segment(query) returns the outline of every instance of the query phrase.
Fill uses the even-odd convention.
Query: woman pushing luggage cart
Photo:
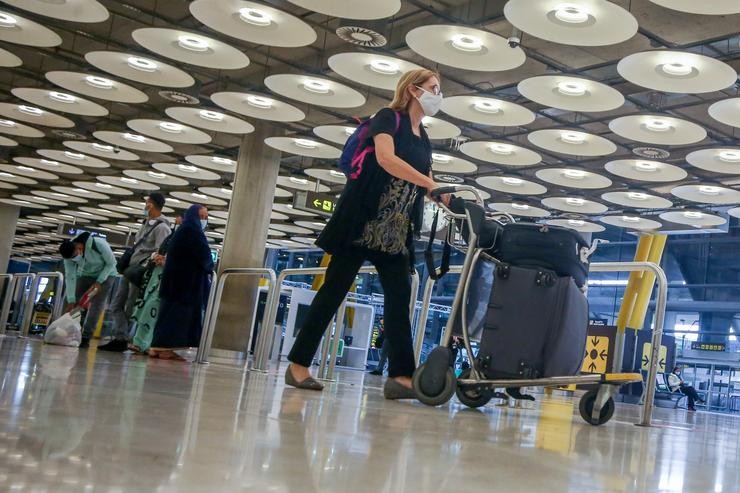
[[[641,374],[579,374],[584,355],[588,326],[588,303],[584,292],[589,264],[588,259],[595,249],[577,232],[560,227],[528,223],[517,223],[507,214],[485,212],[482,198],[474,187],[460,185],[433,189],[431,196],[467,191],[476,197],[475,201],[458,201],[449,207],[438,205],[449,221],[446,237],[446,248],[455,248],[465,253],[460,278],[441,345],[433,350],[414,374],[413,385],[420,402],[434,406],[444,404],[456,393],[461,402],[470,407],[484,406],[496,395],[495,388],[506,388],[508,395],[518,399],[534,399],[519,392],[521,387],[556,387],[574,384],[594,387],[581,397],[579,411],[584,420],[593,425],[605,424],[614,414],[613,396],[621,385],[641,381]],[[493,283],[481,327],[472,327],[468,315],[472,279],[480,261],[493,264]],[[462,337],[471,366],[457,378],[450,364],[451,353],[450,346],[453,335]],[[473,354],[471,339],[480,339],[478,353]]]

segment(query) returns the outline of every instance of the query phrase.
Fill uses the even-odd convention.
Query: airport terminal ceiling
[[[270,125],[275,134],[264,143],[283,151],[268,246],[280,248],[309,247],[324,222],[319,216],[300,215],[289,207],[297,190],[315,190],[318,179],[326,191],[338,193],[344,180],[335,163],[349,129],[389,102],[396,79],[409,67],[422,66],[440,70],[445,101],[441,112],[425,124],[434,144],[434,169],[439,182],[465,182],[483,190],[490,208],[594,233],[651,230],[725,233],[740,213],[740,147],[737,140],[740,114],[737,74],[740,64],[740,14],[734,2],[695,3],[654,0],[608,1],[357,1],[306,0],[259,2],[233,0],[151,1],[70,0],[52,4],[43,0],[9,0],[0,3],[0,201],[21,206],[14,256],[43,260],[56,252],[56,224],[71,222],[126,233],[140,217],[145,193],[159,189],[168,197],[169,213],[198,201],[212,210],[210,236],[217,244],[223,238],[239,142],[258,125]]]

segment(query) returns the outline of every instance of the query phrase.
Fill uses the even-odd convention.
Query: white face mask
[[[207,219],[201,219],[200,222],[202,229],[205,230],[207,226],[208,223]]]
[[[84,257],[80,254],[79,254],[69,259],[72,260],[74,262],[79,263],[83,258]]]
[[[421,97],[416,97],[425,115],[430,117],[436,115],[440,109],[443,101],[443,94],[440,92],[439,94],[435,94],[423,88],[417,86],[417,88],[423,91]]]

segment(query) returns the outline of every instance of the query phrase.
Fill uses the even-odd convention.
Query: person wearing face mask
[[[59,248],[59,252],[63,259],[65,273],[66,299],[65,313],[70,312],[87,293],[91,295],[89,307],[83,315],[82,324],[82,336],[80,348],[87,348],[91,337],[105,309],[110,292],[115,282],[116,274],[116,260],[110,246],[104,238],[92,236],[88,231],[70,240],[63,241]]]
[[[113,296],[110,308],[113,330],[113,339],[108,343],[97,348],[100,350],[118,352],[127,351],[130,331],[130,322],[143,280],[147,264],[171,232],[169,220],[161,214],[165,204],[165,197],[160,192],[153,192],[146,199],[144,212],[145,218],[134,239],[133,252],[130,259],[129,266],[122,272],[123,276],[120,280]]]
[[[373,146],[375,150],[366,155],[359,175],[348,181],[329,222],[315,243],[332,256],[322,287],[317,293],[289,355],[290,364],[285,373],[286,384],[303,389],[322,390],[323,386],[310,375],[309,369],[326,328],[354,281],[358,271],[365,261],[370,261],[376,267],[384,292],[385,336],[389,345],[389,377],[385,383],[384,394],[387,399],[415,399],[411,381],[415,366],[409,311],[411,288],[410,272],[414,265],[413,239],[420,234],[424,197],[421,189],[428,191],[438,187],[431,175],[431,144],[422,123],[423,116],[433,116],[440,109],[442,98],[439,75],[432,70],[420,69],[405,73],[400,79],[391,105],[377,112],[370,122],[367,142],[361,143],[363,148]],[[448,202],[449,196],[441,199]]]
[[[155,326],[149,356],[162,359],[183,360],[174,350],[198,347],[202,331],[203,315],[210,288],[210,277],[214,268],[210,247],[204,232],[207,226],[208,212],[206,207],[197,204],[191,206],[184,214],[181,226],[176,230],[169,243],[159,290],[160,302],[159,316]]]

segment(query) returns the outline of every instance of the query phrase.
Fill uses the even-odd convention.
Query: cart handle
[[[482,206],[485,204],[479,192],[475,187],[468,185],[450,185],[448,186],[439,187],[430,191],[430,197],[436,199],[440,196],[446,194],[450,194],[458,192],[471,192],[475,197],[475,202]]]

